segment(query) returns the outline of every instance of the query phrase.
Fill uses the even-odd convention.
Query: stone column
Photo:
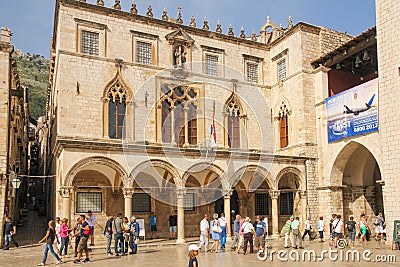
[[[232,241],[231,234],[231,214],[230,199],[233,192],[233,190],[226,190],[228,191],[224,192],[224,212],[226,221],[227,233],[227,241]]]
[[[131,187],[125,187],[127,188],[122,188],[123,193],[124,197],[124,206],[125,216],[129,218],[132,216],[132,198],[134,191],[135,188]]]
[[[184,218],[184,198],[186,194],[186,189],[184,188],[178,188],[176,189],[177,207],[177,234],[177,239],[176,243],[180,244],[185,243],[185,233],[184,229],[185,225]]]
[[[185,134],[184,147],[188,147],[189,145],[189,140],[188,136],[189,138],[188,119],[188,112],[189,108],[185,106],[184,109],[184,118],[185,122],[184,129]]]
[[[71,197],[73,190],[73,186],[64,186],[60,188],[59,192],[63,200],[63,205],[62,209],[63,211],[63,215],[62,213],[63,218],[67,218],[70,224],[72,223],[71,220]]]
[[[301,203],[300,212],[300,224],[301,228],[299,228],[303,231],[305,226],[305,222],[307,219],[307,191],[299,191],[300,199],[300,205]]]
[[[272,237],[275,238],[279,238],[279,219],[278,204],[278,200],[280,193],[280,191],[273,190],[275,191],[271,191],[270,194],[272,201]]]
[[[175,117],[174,104],[171,104],[170,110],[171,109],[170,115],[171,123],[171,144],[175,145],[176,144],[175,135]]]

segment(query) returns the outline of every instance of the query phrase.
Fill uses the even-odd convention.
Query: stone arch
[[[282,107],[285,106],[287,110],[287,114],[290,115],[292,114],[292,106],[289,100],[285,96],[281,95],[279,98],[279,100],[275,103],[273,111],[275,116],[278,117],[279,115],[279,113]]]
[[[142,172],[148,168],[154,168],[158,167],[163,169],[167,171],[173,176],[173,180],[176,186],[178,187],[184,185],[182,182],[181,176],[177,170],[169,163],[165,161],[156,159],[150,159],[152,160],[147,160],[137,164],[133,169],[132,167],[132,171],[129,176],[128,181],[129,179],[129,184],[132,186],[138,174]]]
[[[231,187],[236,185],[237,183],[241,181],[241,178],[244,173],[248,171],[261,174],[262,177],[264,177],[264,181],[268,184],[269,188],[272,189],[274,188],[271,175],[270,172],[263,167],[256,165],[248,165],[240,168],[233,174],[231,182],[232,182]],[[249,187],[251,183],[251,179],[249,183],[247,186],[245,185],[246,190],[249,190]]]
[[[279,188],[279,183],[283,176],[284,178],[285,174],[291,173],[295,175],[296,178],[299,183],[299,188],[298,186],[297,190],[305,190],[305,186],[304,184],[305,178],[303,173],[298,169],[294,167],[286,167],[281,170],[276,177],[276,179],[274,185],[274,190],[278,190]]]
[[[381,169],[382,164],[380,155],[381,155],[378,144],[373,142],[353,141],[346,143],[333,159],[334,159],[332,163],[331,168],[329,180],[330,180],[330,185],[335,185],[339,186],[342,185],[343,176],[344,170],[352,154],[361,146],[370,152],[375,159],[378,166]]]
[[[237,92],[232,92],[232,93],[228,99],[226,101],[224,105],[224,112],[225,112],[231,115],[238,116],[240,117],[245,115],[244,112],[241,102],[240,98],[239,97],[236,93]]]
[[[224,190],[228,190],[230,189],[229,184],[229,182],[225,172],[218,166],[214,164],[206,162],[200,162],[189,167],[185,172],[182,177],[182,185],[184,186],[191,175],[193,173],[195,173],[203,170],[207,170],[215,172],[219,177],[222,185],[222,189]]]
[[[117,172],[122,179],[122,183],[125,185],[126,181],[127,173],[123,167],[117,162],[109,158],[104,157],[100,156],[94,156],[92,157],[88,157],[81,160],[74,164],[68,171],[66,175],[66,179],[64,181],[64,186],[72,186],[75,175],[84,168],[91,165],[98,164],[107,166],[111,168]]]

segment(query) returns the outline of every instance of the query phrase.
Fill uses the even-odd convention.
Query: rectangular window
[[[136,62],[144,64],[152,65],[152,44],[150,43],[138,41],[136,43]]]
[[[184,210],[187,211],[194,211],[195,209],[194,210],[195,205],[194,200],[194,194],[192,193],[186,193],[184,196]],[[175,207],[177,207],[177,199],[175,196]]]
[[[249,82],[259,83],[258,82],[258,64],[251,63],[247,63],[246,66],[247,77]]]
[[[294,206],[293,199],[293,192],[288,192],[286,193],[280,193],[280,215],[292,215],[293,213],[293,204]]]
[[[279,118],[280,132],[280,147],[283,148],[288,146],[288,123],[287,119],[288,119],[287,115],[284,116]]]
[[[79,213],[85,213],[89,210],[90,210],[95,213],[103,212],[102,211],[102,193],[100,192],[77,192],[76,208],[76,212]]]
[[[88,31],[82,30],[81,37],[81,52],[85,54],[94,55],[99,55],[99,33],[92,32]]]
[[[218,68],[219,68],[218,61],[218,56],[212,55],[206,55],[205,70],[205,74],[209,75],[218,76],[219,73]]]
[[[282,60],[281,61],[277,63],[277,67],[278,79],[279,81],[285,79],[286,77],[286,60],[284,59]]]
[[[132,199],[132,212],[151,212],[151,196],[146,193],[134,193]]]
[[[268,209],[268,201],[269,195],[267,194],[255,194],[255,215],[267,215],[269,214]]]

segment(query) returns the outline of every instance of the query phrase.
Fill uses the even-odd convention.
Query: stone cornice
[[[175,154],[180,155],[184,154],[186,156],[200,157],[207,149],[195,148],[182,148],[163,146],[155,144],[146,144],[137,142],[133,144],[123,144],[121,140],[107,139],[91,139],[72,137],[58,136],[53,151],[54,156],[58,157],[64,149],[76,149],[85,151],[89,150],[106,151],[117,151],[122,153],[127,152],[145,153],[149,155],[164,155],[166,151],[171,155]],[[219,158],[238,158],[236,159],[245,158],[251,160],[286,162],[286,161],[303,163],[307,160],[314,160],[318,159],[314,157],[276,155],[268,153],[245,150],[224,150],[220,149],[213,152],[209,152],[210,158],[215,156]]]
[[[57,19],[59,10],[59,5],[61,4],[65,6],[75,7],[79,7],[81,9],[85,9],[91,12],[107,16],[117,17],[123,19],[133,21],[139,21],[140,23],[153,25],[162,26],[168,29],[177,30],[181,28],[186,31],[186,33],[200,36],[204,37],[213,38],[236,44],[240,43],[243,45],[257,47],[264,50],[269,50],[269,45],[255,41],[250,40],[238,37],[230,36],[226,34],[214,32],[180,24],[175,23],[170,21],[165,21],[160,19],[148,17],[143,15],[138,15],[130,13],[126,11],[118,10],[103,6],[98,6],[94,4],[72,0],[58,0],[56,8],[55,19]]]

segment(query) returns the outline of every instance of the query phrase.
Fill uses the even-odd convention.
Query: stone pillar
[[[171,104],[170,110],[171,109],[170,115],[171,121],[171,144],[175,145],[176,144],[175,135],[175,119],[174,108],[175,108],[174,104]]]
[[[300,208],[300,221],[301,231],[303,231],[305,226],[305,222],[307,219],[307,191],[299,191],[300,199],[300,203],[301,207]]]
[[[188,147],[189,145],[189,140],[188,136],[189,138],[188,119],[188,112],[189,108],[188,107],[184,107],[184,117],[185,123],[184,128],[185,138],[184,143],[184,147]]]
[[[226,221],[227,233],[227,241],[232,241],[231,234],[231,214],[230,199],[233,192],[233,190],[229,190],[224,193],[224,212]]]
[[[185,225],[184,220],[184,198],[186,194],[186,189],[184,188],[178,188],[177,190],[176,188],[177,208],[177,235],[177,239],[176,243],[180,244],[185,243],[185,233],[184,229]]]
[[[278,200],[280,193],[280,191],[279,191],[273,190],[275,191],[271,191],[270,194],[272,201],[272,220],[271,218],[272,224],[272,237],[275,238],[279,238],[279,219],[278,204]]]
[[[62,208],[63,212],[62,217],[68,219],[70,225],[72,225],[71,218],[71,196],[73,192],[73,186],[64,186],[60,188],[59,192],[63,200],[63,206]]]
[[[124,206],[125,216],[129,218],[128,219],[132,216],[132,198],[134,191],[135,188],[131,187],[125,187],[127,188],[122,188],[123,193],[124,197]]]

